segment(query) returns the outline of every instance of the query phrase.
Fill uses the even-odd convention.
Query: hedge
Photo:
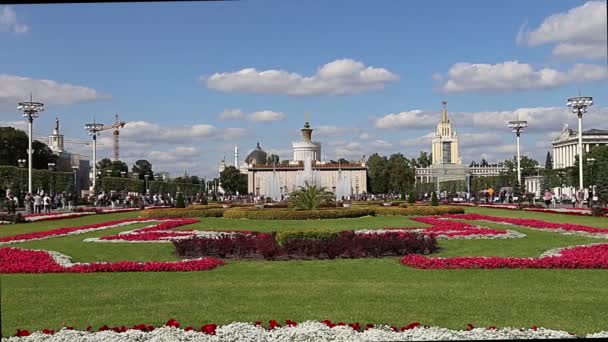
[[[346,209],[331,209],[309,210],[272,209],[259,209],[239,208],[237,209],[229,209],[224,212],[224,217],[234,219],[264,219],[287,220],[327,219],[348,218],[353,218],[371,215],[373,215],[373,211],[364,208]]]
[[[53,193],[74,191],[74,180],[72,172],[63,172],[32,169],[32,189],[35,193],[38,189],[44,190],[48,194],[52,188]],[[27,192],[28,174],[28,169],[11,166],[0,166],[0,189],[3,198],[6,189],[10,189],[15,194]]]
[[[377,215],[392,215],[415,216],[440,215],[447,214],[460,214],[465,212],[464,209],[465,208],[453,206],[439,206],[435,207],[429,206],[419,206],[411,207],[413,206],[405,208],[397,207],[375,207],[369,208]]]
[[[276,233],[275,240],[279,246],[284,246],[288,242],[295,239],[324,240],[330,240],[335,238],[339,232],[328,229],[320,228],[310,230],[291,230],[279,231]]]
[[[116,191],[123,191],[143,193],[145,192],[145,180],[129,178],[103,176],[97,179],[97,191],[103,191],[107,192]],[[174,195],[178,192],[183,192],[185,196],[189,197],[201,192],[202,192],[202,185],[198,184],[169,182],[161,181],[148,181],[148,188],[153,193],[169,193]]]
[[[168,209],[162,209],[144,210],[140,212],[140,217],[145,218],[179,218],[202,217],[222,217],[226,209],[220,208],[211,208],[203,210],[199,209],[181,208],[170,208]]]

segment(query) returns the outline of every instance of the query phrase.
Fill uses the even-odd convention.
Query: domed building
[[[245,161],[246,164],[255,165],[259,165],[266,164],[267,160],[267,153],[261,149],[259,142],[258,142],[256,147],[257,148],[252,151],[249,154],[246,158]]]

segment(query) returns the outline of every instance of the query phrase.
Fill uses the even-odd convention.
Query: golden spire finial
[[[447,102],[448,101],[444,100],[442,102],[443,107],[442,118],[442,122],[448,122],[447,107]]]

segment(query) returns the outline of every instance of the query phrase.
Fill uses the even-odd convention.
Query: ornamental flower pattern
[[[139,262],[132,261],[81,263],[71,263],[69,257],[59,253],[40,250],[31,250],[7,247],[0,248],[0,273],[6,274],[15,273],[82,273],[105,272],[147,272],[194,271],[209,270],[224,264],[222,260],[208,257],[204,258],[194,259],[172,262],[159,262],[155,261]]]
[[[464,330],[453,330],[445,328],[424,326],[417,321],[401,327],[367,323],[367,324],[324,321],[307,321],[300,323],[288,320],[283,324],[271,319],[265,326],[259,322],[253,323],[235,322],[221,326],[210,322],[198,328],[189,326],[182,329],[178,321],[171,319],[163,326],[158,327],[145,324],[138,324],[131,327],[105,325],[98,328],[96,333],[90,326],[86,331],[75,330],[69,326],[56,332],[49,329],[31,333],[27,330],[18,330],[14,337],[6,339],[7,342],[69,341],[73,340],[84,341],[142,341],[146,340],[163,341],[261,341],[369,341],[406,340],[470,340],[493,339],[519,339],[576,338],[577,336],[565,331],[553,330],[535,326],[528,328],[494,327],[476,327],[469,323]],[[607,337],[608,332],[599,332],[580,337]]]

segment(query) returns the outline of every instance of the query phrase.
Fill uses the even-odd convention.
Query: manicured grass
[[[336,321],[387,323],[397,325],[418,321],[426,324],[462,329],[466,324],[527,327],[535,325],[583,334],[608,329],[608,289],[602,285],[608,283],[608,270],[418,270],[400,265],[397,258],[378,259],[302,261],[231,261],[226,265],[210,271],[174,273],[126,273],[2,275],[2,335],[13,334],[17,328],[36,330],[70,325],[83,329],[90,324],[96,328],[102,325],[130,325],[142,322],[160,324],[172,317],[183,324],[228,323],[233,321],[330,319]],[[606,241],[485,222],[474,222],[482,226],[517,230],[526,234],[527,238],[504,240],[440,240],[441,251],[436,256],[478,255],[511,256],[536,256],[551,248]],[[86,237],[107,235],[142,225],[130,226],[74,236],[10,245],[16,247],[51,249],[70,255],[77,261],[174,260],[172,244],[109,244],[80,242]],[[407,217],[381,216],[351,219],[304,221],[231,220],[220,218],[204,218],[201,222],[181,229],[238,229],[268,231],[284,229],[331,227],[337,230],[369,228],[421,226]],[[532,218],[555,222],[566,222],[608,228],[608,219],[481,208],[467,208],[467,212],[499,216]],[[136,212],[0,227],[0,235],[7,236],[27,231],[36,231],[137,216]]]
[[[428,225],[410,219],[404,216],[367,216],[356,218],[329,219],[321,220],[258,220],[215,218],[200,218],[201,222],[191,225],[179,227],[178,230],[196,229],[203,230],[223,229],[236,230],[275,231],[290,229],[304,229],[325,228],[337,231],[355,229],[374,229],[390,227],[423,227]]]
[[[6,275],[2,277],[3,334],[13,333],[18,327],[33,330],[71,325],[83,329],[89,324],[97,328],[103,324],[116,325],[143,323],[161,324],[174,317],[185,325],[200,325],[211,322],[228,323],[233,321],[330,319],[336,321],[387,323],[398,325],[419,321],[425,324],[464,329],[466,324],[526,327],[533,325],[565,330],[581,334],[608,329],[608,291],[602,284],[608,283],[608,273],[604,270],[419,270],[398,265],[397,258],[384,259],[289,262],[235,262],[211,271],[184,273],[50,274],[36,275]]]

